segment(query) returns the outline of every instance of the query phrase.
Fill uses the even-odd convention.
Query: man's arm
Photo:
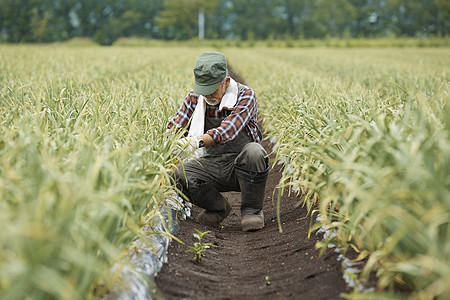
[[[171,129],[173,126],[177,127],[181,127],[183,128],[187,126],[195,108],[197,104],[198,99],[197,95],[193,94],[193,91],[192,91],[188,93],[188,94],[185,98],[182,104],[182,105],[176,114],[169,122],[167,125],[167,129]]]

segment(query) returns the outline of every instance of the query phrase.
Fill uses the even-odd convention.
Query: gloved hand
[[[184,149],[185,148],[191,148],[194,150],[199,148],[199,141],[198,137],[194,136],[190,136],[179,139],[177,142],[178,146],[179,146]]]
[[[198,153],[196,156],[197,149],[199,149],[199,138],[195,136],[190,136],[179,139],[177,142],[177,146],[174,154],[178,156],[180,152],[184,152],[188,156],[198,157]],[[183,156],[183,154],[182,154],[179,156]],[[184,157],[181,158],[186,158],[184,155]]]

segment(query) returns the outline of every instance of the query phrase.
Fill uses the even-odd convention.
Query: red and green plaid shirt
[[[223,144],[234,139],[244,129],[253,142],[261,142],[259,135],[258,137],[257,118],[257,101],[255,91],[249,87],[245,87],[239,92],[237,101],[232,110],[225,110],[219,111],[219,105],[213,106],[206,104],[206,116],[223,119],[219,127],[210,129],[206,133],[210,135],[215,141],[218,144]],[[174,126],[183,128],[188,126],[190,118],[191,118],[198,102],[198,95],[194,94],[191,90],[183,101],[182,105],[174,117],[170,121],[167,126],[168,130]]]

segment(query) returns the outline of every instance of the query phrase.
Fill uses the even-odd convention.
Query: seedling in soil
[[[196,243],[195,241],[194,246],[187,246],[191,249],[186,251],[187,252],[192,252],[196,255],[195,256],[194,258],[196,262],[200,263],[202,259],[203,256],[205,256],[206,249],[213,247],[217,247],[211,243],[202,243],[202,237],[211,231],[208,231],[202,232],[197,229],[194,230],[197,232],[192,235],[199,240]]]
[[[266,285],[270,285],[271,283],[269,279],[269,277],[267,274],[265,277],[265,283]]]

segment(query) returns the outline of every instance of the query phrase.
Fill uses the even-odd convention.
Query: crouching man
[[[180,140],[178,144],[187,146],[203,153],[199,158],[190,160],[177,166],[174,176],[177,186],[187,197],[194,204],[204,209],[197,217],[197,223],[213,226],[217,226],[230,214],[231,206],[227,198],[220,193],[231,191],[240,191],[242,195],[241,210],[241,225],[243,231],[251,231],[260,229],[264,227],[263,207],[265,195],[265,189],[268,172],[268,155],[261,145],[262,135],[257,126],[257,99],[253,89],[237,82],[228,75],[226,56],[218,52],[205,52],[198,57],[194,69],[194,88],[186,96],[180,109],[167,125],[168,129],[189,127],[189,135]]]

